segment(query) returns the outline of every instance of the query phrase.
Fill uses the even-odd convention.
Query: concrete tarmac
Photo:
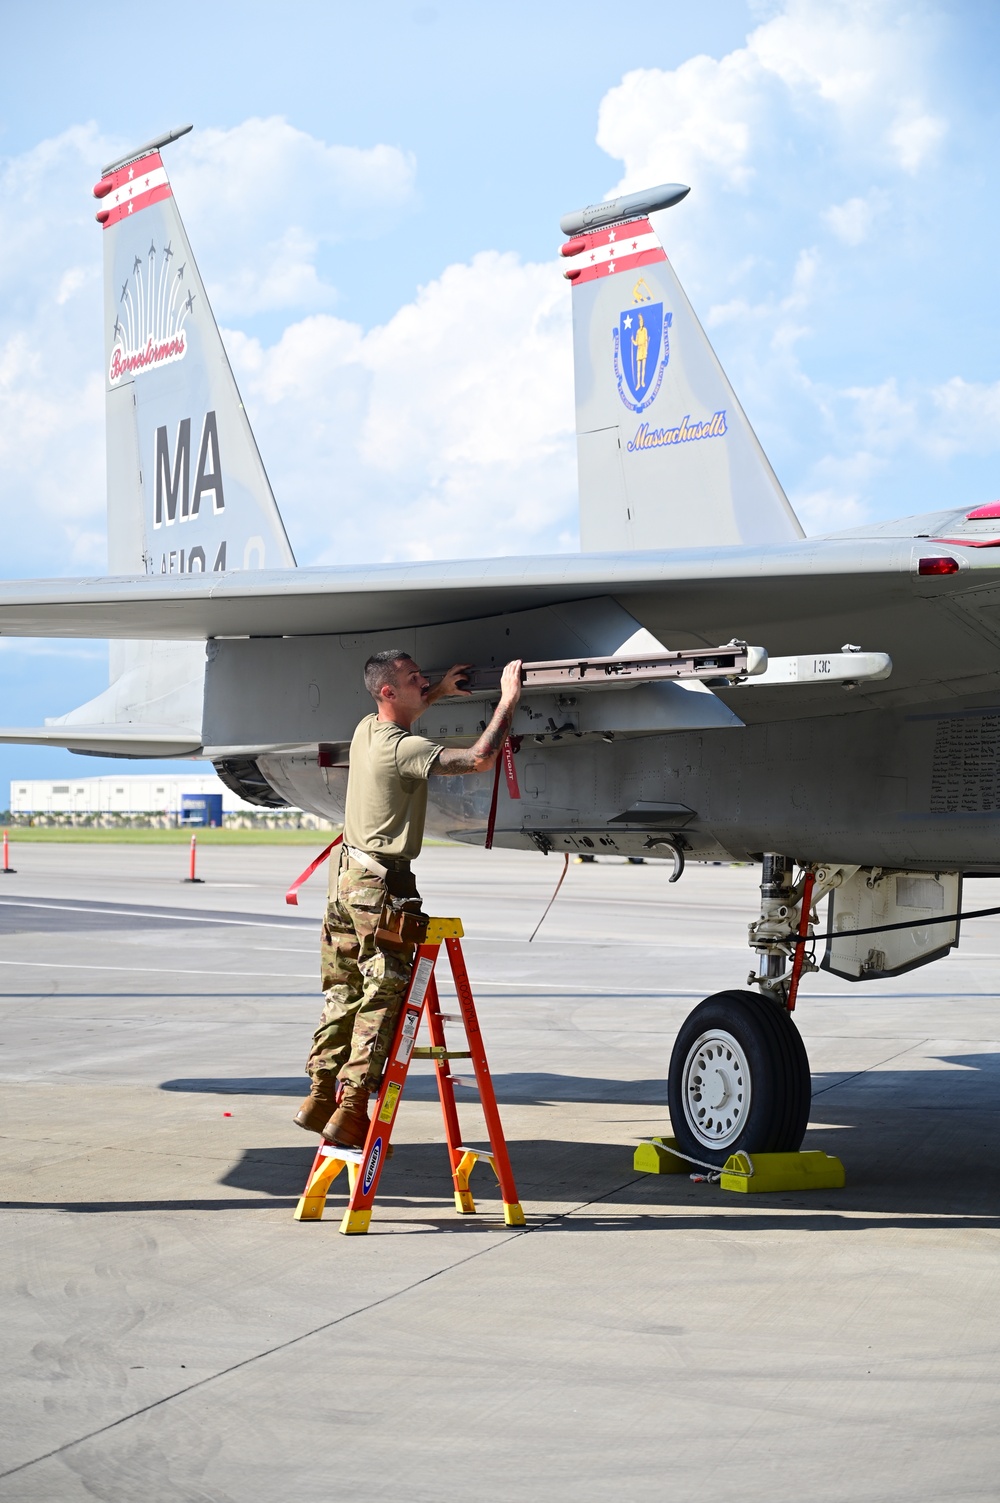
[[[971,921],[953,957],[890,982],[853,986],[829,975],[806,978],[797,1014],[815,1074],[807,1145],[840,1155],[849,1179],[842,1191],[736,1197],[683,1176],[635,1176],[631,1157],[637,1138],[667,1130],[665,1074],[676,1026],[702,996],[746,983],[757,871],[693,866],[674,887],[664,866],[575,865],[535,944],[526,942],[558,876],[557,858],[430,847],[417,868],[427,911],[464,918],[466,950],[528,1228],[506,1229],[488,1169],[477,1170],[478,1217],[456,1217],[430,1066],[413,1067],[368,1237],[339,1236],[340,1184],[321,1223],[291,1220],[316,1143],[291,1123],[317,1009],[317,928],[324,888],[315,878],[292,910],[282,892],[310,855],[296,848],[204,848],[198,887],[186,886],[183,848],[14,845],[15,876],[0,877],[4,1270],[0,1499],[23,1503],[392,1499],[432,1502],[643,1497],[928,1503],[1000,1497],[997,1390],[1000,1337],[1000,1209],[994,1140],[1000,1079],[1000,922]],[[967,882],[966,907],[1000,903],[1000,881]],[[466,1138],[483,1139],[471,1104]]]

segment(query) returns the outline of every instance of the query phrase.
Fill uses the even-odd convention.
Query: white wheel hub
[[[731,1034],[721,1029],[713,1029],[699,1037],[688,1051],[682,1079],[682,1099],[688,1125],[701,1143],[708,1147],[724,1147],[735,1141],[745,1126],[749,1111],[751,1098],[750,1072],[743,1048]]]

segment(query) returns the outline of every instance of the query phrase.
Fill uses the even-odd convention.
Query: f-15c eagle
[[[815,967],[807,942],[821,897],[830,896],[825,967],[858,982],[889,976],[945,955],[958,942],[962,876],[1000,872],[1000,504],[942,511],[807,540],[648,221],[688,191],[675,184],[601,203],[562,219],[564,271],[572,286],[582,552],[576,555],[297,569],[160,155],[177,130],[109,165],[94,190],[104,238],[109,577],[8,583],[0,588],[0,628],[6,635],[111,638],[111,683],[95,700],[38,728],[0,730],[0,739],[135,757],[204,756],[241,796],[263,806],[297,805],[336,820],[342,817],[350,737],[366,706],[360,669],[372,650],[399,645],[425,667],[476,660],[473,698],[437,702],[420,727],[441,742],[463,744],[489,716],[491,670],[515,656],[550,669],[529,674],[514,725],[521,798],[500,797],[494,844],[546,852],[612,852],[655,858],[762,862],[762,908],[750,935],[757,962],[749,987],[705,999],[682,1026],[671,1057],[668,1102],[678,1145],[691,1156],[716,1165],[738,1150],[792,1150],[801,1143],[809,1111],[809,1064],[790,1013],[801,972]],[[484,844],[491,790],[481,778],[432,780],[428,828],[468,843]]]

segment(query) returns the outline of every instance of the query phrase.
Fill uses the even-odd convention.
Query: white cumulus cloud
[[[229,340],[236,371],[301,561],[425,558],[559,549],[575,541],[575,460],[568,288],[554,265],[525,264],[513,255],[486,251],[467,264],[450,266],[386,323],[367,332],[331,315],[316,315],[291,325],[271,348],[244,336]]]
[[[329,144],[297,128],[281,117],[251,118],[229,129],[203,129],[186,138],[170,164],[171,176],[198,256],[208,269],[205,281],[219,316],[330,306],[337,291],[322,278],[315,263],[323,248],[345,239],[375,234],[390,227],[414,199],[416,166],[413,154],[382,144],[367,148]]]
[[[623,161],[625,172],[614,193],[676,178],[702,187],[714,179],[731,188],[747,190],[757,175],[756,153],[779,140],[788,127],[787,111],[846,133],[854,150],[869,142],[888,159],[911,174],[924,164],[947,130],[947,122],[931,111],[924,98],[931,70],[928,30],[892,0],[789,0],[780,13],[751,31],[744,46],[716,59],[701,54],[672,69],[644,69],[631,72],[601,101],[597,142],[612,156]]]
[[[868,238],[877,215],[883,211],[886,205],[886,195],[874,190],[866,196],[853,196],[840,204],[831,206],[822,213],[823,220],[838,239],[847,246],[855,247],[861,244]]]

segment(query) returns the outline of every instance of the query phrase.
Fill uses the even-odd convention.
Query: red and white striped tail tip
[[[561,247],[561,254],[570,261],[563,274],[576,286],[603,277],[631,271],[654,262],[667,260],[664,251],[648,219],[639,219],[573,237]]]
[[[133,215],[149,205],[171,196],[172,191],[159,152],[154,153],[116,169],[94,186],[94,196],[105,201],[95,217],[106,230],[120,220]]]

